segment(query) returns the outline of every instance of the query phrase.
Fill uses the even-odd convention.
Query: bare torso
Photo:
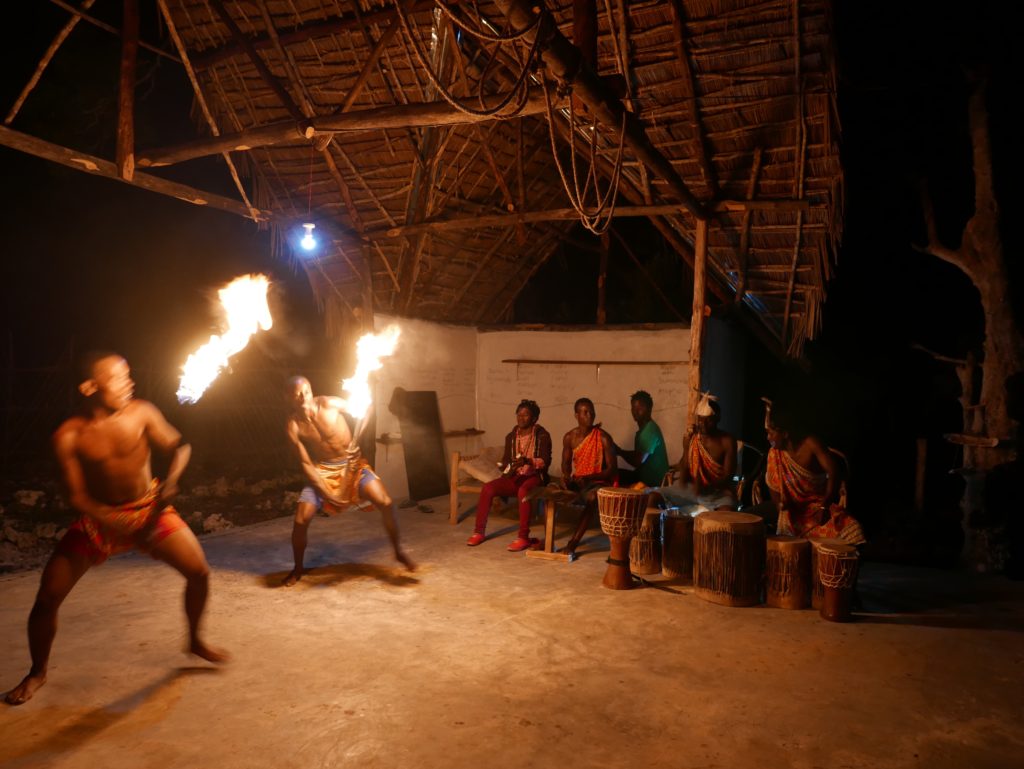
[[[304,418],[293,416],[289,418],[289,428],[295,430],[296,436],[305,448],[311,460],[315,462],[342,459],[351,440],[351,433],[342,411],[340,399],[329,396],[318,396],[313,399],[314,409]]]
[[[101,503],[114,506],[139,499],[146,493],[152,479],[150,439],[147,435],[148,410],[155,408],[146,401],[133,400],[124,409],[100,418],[72,417],[58,428],[56,436],[70,437],[81,467],[86,490],[91,497]]]

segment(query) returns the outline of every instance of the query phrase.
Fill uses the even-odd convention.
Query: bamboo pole
[[[687,425],[688,429],[695,425],[696,409],[701,390],[702,357],[705,313],[705,302],[708,224],[707,220],[698,220],[696,228],[693,301],[690,331],[689,386],[687,409]]]

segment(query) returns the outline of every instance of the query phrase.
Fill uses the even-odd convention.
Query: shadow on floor
[[[221,668],[189,666],[173,670],[154,682],[105,706],[78,710],[72,708],[49,706],[37,710],[31,707],[15,710],[13,706],[6,709],[5,719],[10,727],[4,747],[8,762],[3,766],[13,768],[29,762],[35,767],[42,758],[51,763],[59,759],[61,755],[71,753],[113,729],[132,732],[145,729],[161,721],[173,708],[182,695],[182,681],[191,676],[220,674]],[[18,729],[18,721],[25,718],[24,727]],[[45,725],[52,725],[53,730],[47,729]]]
[[[303,589],[330,586],[361,579],[372,579],[396,587],[407,587],[419,584],[419,579],[410,575],[401,568],[393,568],[370,564],[349,562],[315,567],[307,570],[299,582],[292,586],[291,589]],[[283,581],[290,574],[290,570],[263,575],[262,580],[265,587],[272,588],[283,588]]]

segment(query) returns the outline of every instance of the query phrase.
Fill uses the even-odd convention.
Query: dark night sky
[[[1004,248],[1019,286],[1019,236],[1005,224],[1017,218],[1009,171],[1019,153],[1010,118],[1010,99],[1021,92],[1018,46],[1011,45],[1010,3],[962,2],[960,11],[939,16],[935,3],[839,0],[834,11],[840,73],[839,96],[847,201],[845,237],[826,305],[824,335],[808,347],[809,375],[758,354],[750,395],[799,379],[814,395],[823,428],[850,446],[869,441],[865,426],[880,418],[882,431],[904,432],[908,406],[918,420],[923,393],[942,375],[908,348],[913,341],[954,356],[981,341],[981,315],[974,289],[955,269],[910,248],[923,235],[917,195],[918,179],[929,179],[946,241],[955,246],[972,202],[964,67],[984,63],[989,65],[996,182],[1004,219]],[[73,338],[78,349],[94,345],[122,349],[129,358],[172,370],[211,328],[210,291],[239,273],[268,271],[278,283],[278,331],[259,344],[260,365],[310,366],[324,345],[306,281],[287,261],[270,257],[269,237],[239,217],[208,211],[0,148],[0,218],[4,235],[2,341],[6,366],[8,339],[13,339],[18,366],[53,363]],[[117,44],[110,36],[81,23],[69,39],[12,127],[105,157],[113,156]],[[139,89],[139,144],[149,146],[191,134],[187,119],[188,85],[170,61],[152,68],[153,57],[146,55],[146,77]],[[34,16],[31,34],[22,26],[8,23],[0,34],[3,68],[0,102],[5,113],[67,13],[40,0],[21,12]],[[592,297],[560,303],[556,291],[570,279],[592,286],[593,257],[571,254],[554,260],[536,275],[531,288],[548,298],[546,318],[520,302],[516,320],[592,321]],[[215,164],[184,169],[183,181],[230,193],[226,174]],[[637,248],[654,271],[681,286],[679,268],[654,245]],[[629,317],[627,295],[609,295],[610,321],[672,320],[657,306],[649,317]],[[117,13],[118,4],[100,1],[96,13]],[[688,315],[689,297],[679,295],[678,303]],[[627,269],[613,261],[611,273]]]

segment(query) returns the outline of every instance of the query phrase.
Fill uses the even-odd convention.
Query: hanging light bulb
[[[305,229],[305,233],[300,242],[302,247],[306,250],[309,251],[316,247],[316,241],[312,234],[315,227],[315,223],[305,223],[301,226]]]

